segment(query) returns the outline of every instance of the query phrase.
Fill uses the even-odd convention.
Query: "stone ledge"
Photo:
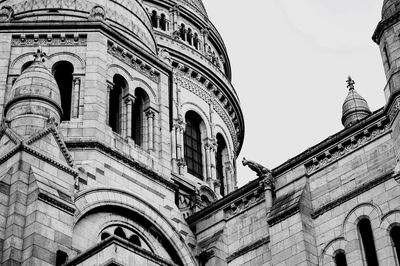
[[[244,247],[236,251],[227,257],[227,262],[229,263],[235,259],[241,256],[266,244],[270,242],[270,237],[268,236],[256,241],[251,244]]]

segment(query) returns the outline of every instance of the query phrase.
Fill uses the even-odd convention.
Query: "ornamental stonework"
[[[87,36],[79,34],[80,35],[74,34],[55,34],[51,35],[45,34],[40,34],[36,35],[13,35],[12,38],[11,44],[16,47],[21,46],[28,46],[32,47],[39,46],[86,46],[87,42]]]

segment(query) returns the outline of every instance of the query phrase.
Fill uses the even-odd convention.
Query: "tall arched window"
[[[135,101],[133,105],[132,118],[132,138],[134,141],[136,145],[143,147],[145,130],[144,131],[145,126],[144,119],[144,109],[146,104],[148,104],[149,100],[149,99],[146,93],[140,88],[136,88],[135,93]]]
[[[155,29],[156,28],[158,27],[157,23],[158,25],[157,20],[157,13],[154,9],[152,12],[151,19],[152,25]]]
[[[224,156],[226,152],[226,143],[224,139],[221,134],[217,134],[217,143],[216,162],[216,172],[217,178],[220,182],[220,195],[224,196],[225,194],[225,187],[224,168]]]
[[[167,26],[166,28],[167,23],[165,14],[161,14],[160,22],[160,26],[159,24],[161,30],[165,31],[167,30]]]
[[[358,228],[359,234],[361,237],[362,246],[364,251],[365,258],[368,266],[377,266],[378,264],[376,249],[375,247],[373,234],[370,221],[366,218],[362,218],[358,223]]]
[[[122,95],[123,91],[127,86],[125,79],[121,76],[117,74],[116,74],[113,79],[114,86],[110,92],[109,99],[109,125],[112,129],[115,132],[120,134],[121,133],[122,121]]]
[[[192,44],[192,39],[193,37],[192,30],[189,28],[187,32],[187,41],[191,46]]]
[[[184,41],[186,41],[186,33],[187,31],[184,24],[182,22],[180,29],[180,38]]]
[[[338,250],[340,251],[337,251],[334,257],[334,259],[336,266],[347,266],[347,262],[345,254],[346,253],[342,250]]]
[[[192,111],[188,111],[185,116],[186,124],[186,129],[184,135],[184,151],[185,159],[187,166],[187,172],[201,179],[203,179],[203,172],[202,153],[201,134],[200,125],[202,121],[199,115]]]
[[[53,74],[54,76],[60,91],[61,99],[62,111],[63,109],[62,121],[69,121],[71,117],[71,101],[72,97],[73,77],[73,70],[74,72],[73,66],[70,62],[64,61],[60,61],[54,65],[53,70]]]
[[[400,265],[400,225],[396,225],[390,230],[390,234],[394,248],[395,254],[396,252],[395,256],[397,257],[398,265]]]

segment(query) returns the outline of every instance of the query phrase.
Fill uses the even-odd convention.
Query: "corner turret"
[[[50,71],[43,64],[45,54],[44,54],[40,47],[35,54],[35,61],[26,69],[22,73],[16,80],[11,89],[9,99],[5,106],[5,115],[6,119],[10,124],[10,128],[21,136],[29,136],[44,128],[49,120],[54,120],[55,124],[60,124],[60,118],[62,113],[60,92],[55,79]]]

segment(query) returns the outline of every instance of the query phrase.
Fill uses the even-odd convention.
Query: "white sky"
[[[350,74],[356,83],[356,90],[367,100],[372,111],[379,109],[385,102],[383,90],[386,83],[378,46],[372,41],[371,37],[380,18],[382,1],[369,0],[269,0],[203,0],[210,18],[219,31],[225,42],[231,62],[233,74],[233,84],[239,96],[244,115],[246,128],[244,145],[237,162],[239,187],[256,178],[255,173],[242,166],[241,161],[243,157],[259,162],[269,168],[274,168],[319,142],[343,129],[341,122],[342,104],[347,95],[346,78]]]

